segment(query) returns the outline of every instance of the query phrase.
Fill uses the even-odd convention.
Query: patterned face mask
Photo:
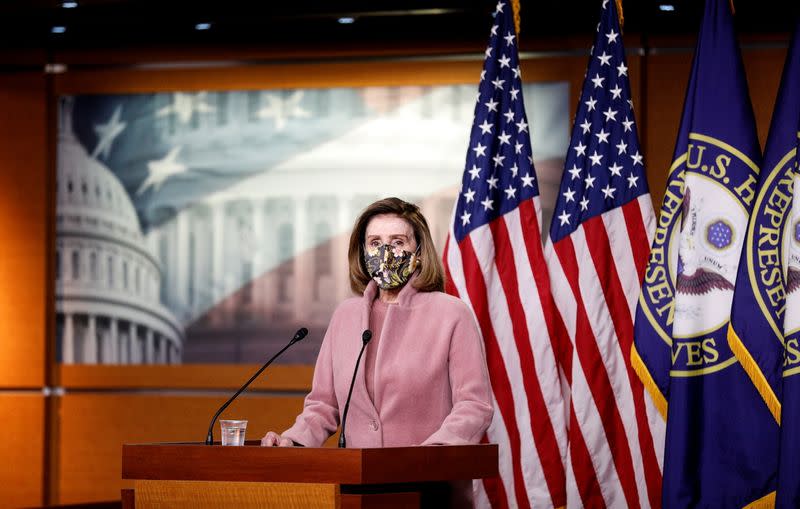
[[[376,247],[367,247],[364,253],[364,258],[368,273],[376,282],[379,288],[386,290],[398,288],[405,284],[419,264],[418,255],[420,248],[414,253],[386,244]]]

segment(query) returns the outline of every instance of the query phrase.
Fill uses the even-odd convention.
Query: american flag
[[[497,5],[481,79],[462,183],[444,256],[449,292],[460,297],[471,307],[483,336],[493,391],[495,414],[484,440],[499,444],[499,478],[476,483],[477,506],[512,507],[562,507],[566,504],[564,459],[566,452],[566,415],[554,346],[563,332],[552,299],[540,234],[539,190],[532,158],[529,127],[524,107],[516,37],[511,6],[501,1]]]
[[[633,339],[633,319],[649,252],[655,220],[639,146],[625,58],[615,3],[605,0],[577,111],[546,250],[555,301],[566,327],[572,352],[570,405],[569,448],[567,467],[567,505],[571,507],[660,507],[664,424],[631,366],[630,356]]]

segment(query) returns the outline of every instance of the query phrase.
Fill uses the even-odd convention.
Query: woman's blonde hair
[[[444,291],[445,282],[444,277],[444,269],[435,249],[428,225],[418,206],[395,197],[391,197],[374,202],[365,209],[356,221],[350,237],[348,253],[351,289],[358,294],[363,293],[371,278],[368,274],[364,260],[364,252],[366,229],[368,224],[372,218],[378,215],[388,214],[395,215],[405,220],[412,227],[415,238],[420,250],[420,258],[419,273],[412,283],[415,288],[420,291]]]

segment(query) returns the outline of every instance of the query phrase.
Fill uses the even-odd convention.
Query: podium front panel
[[[221,507],[235,507],[239,509],[336,509],[339,498],[339,486],[334,484],[289,483],[228,482],[212,481],[179,481],[141,480],[135,482],[135,508],[140,509],[167,508],[176,509],[217,509]]]

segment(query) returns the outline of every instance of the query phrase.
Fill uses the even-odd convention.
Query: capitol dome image
[[[178,364],[182,357],[184,334],[182,325],[160,301],[162,274],[157,260],[147,249],[135,209],[123,186],[114,174],[96,158],[91,157],[75,137],[72,128],[72,98],[64,98],[61,104],[57,164],[57,177],[55,291],[57,354],[63,364]]]

